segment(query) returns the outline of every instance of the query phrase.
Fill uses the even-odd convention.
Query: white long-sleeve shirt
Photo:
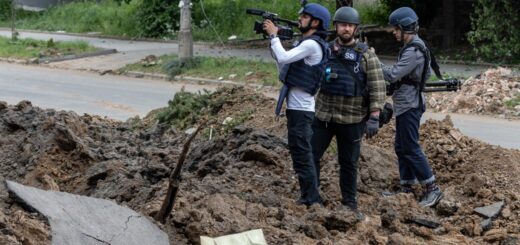
[[[280,39],[277,37],[272,39],[271,40],[271,50],[277,62],[278,69],[281,70],[283,65],[295,62],[303,59],[306,65],[315,65],[320,63],[323,57],[322,47],[314,40],[305,40],[300,44],[294,48],[287,51],[282,46]],[[315,101],[314,96],[306,92],[302,88],[296,87],[291,87],[288,94],[287,103],[287,109],[305,111],[315,111]]]

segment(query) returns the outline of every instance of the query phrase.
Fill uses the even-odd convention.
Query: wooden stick
[[[203,127],[205,126],[206,122],[203,122],[189,138],[184,145],[178,161],[177,165],[171,173],[169,179],[169,183],[168,187],[167,194],[159,211],[155,216],[154,219],[164,224],[168,215],[171,213],[176,199],[177,192],[178,192],[181,180],[181,171],[192,141]]]

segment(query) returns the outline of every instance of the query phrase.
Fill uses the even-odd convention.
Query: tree
[[[491,61],[500,61],[512,63],[520,63],[520,31],[518,27],[520,26],[520,1],[516,0],[478,0],[472,16],[472,30],[468,34],[468,40],[474,47],[475,51],[478,56]]]

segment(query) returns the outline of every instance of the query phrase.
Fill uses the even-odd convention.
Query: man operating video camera
[[[314,166],[311,145],[312,130],[311,126],[314,119],[315,102],[314,97],[319,88],[319,84],[325,69],[327,44],[324,40],[330,21],[330,14],[328,9],[319,4],[311,3],[304,6],[299,12],[298,27],[302,34],[302,40],[290,50],[286,51],[283,47],[280,40],[277,36],[278,28],[270,19],[263,20],[263,28],[271,40],[270,46],[273,56],[277,62],[280,73],[279,79],[284,85],[280,93],[276,114],[277,119],[280,115],[281,104],[287,98],[287,111],[288,143],[295,170],[299,181],[301,194],[296,203],[309,206],[322,201],[318,191],[317,174]]]

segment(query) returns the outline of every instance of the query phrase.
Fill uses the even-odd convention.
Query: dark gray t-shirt
[[[382,64],[383,73],[386,81],[393,83],[398,81],[405,76],[409,75],[412,80],[417,81],[421,81],[425,58],[422,52],[414,47],[409,47],[403,51],[400,59],[393,65],[386,65]],[[419,107],[419,92],[414,85],[403,84],[400,88],[395,91],[392,97],[394,104],[394,110],[395,116],[399,116],[410,109]],[[424,45],[424,43],[416,34],[410,42],[418,42]],[[426,79],[428,79],[431,73],[429,68],[431,64],[427,64],[428,69],[427,70]],[[423,101],[425,95],[421,94]]]

